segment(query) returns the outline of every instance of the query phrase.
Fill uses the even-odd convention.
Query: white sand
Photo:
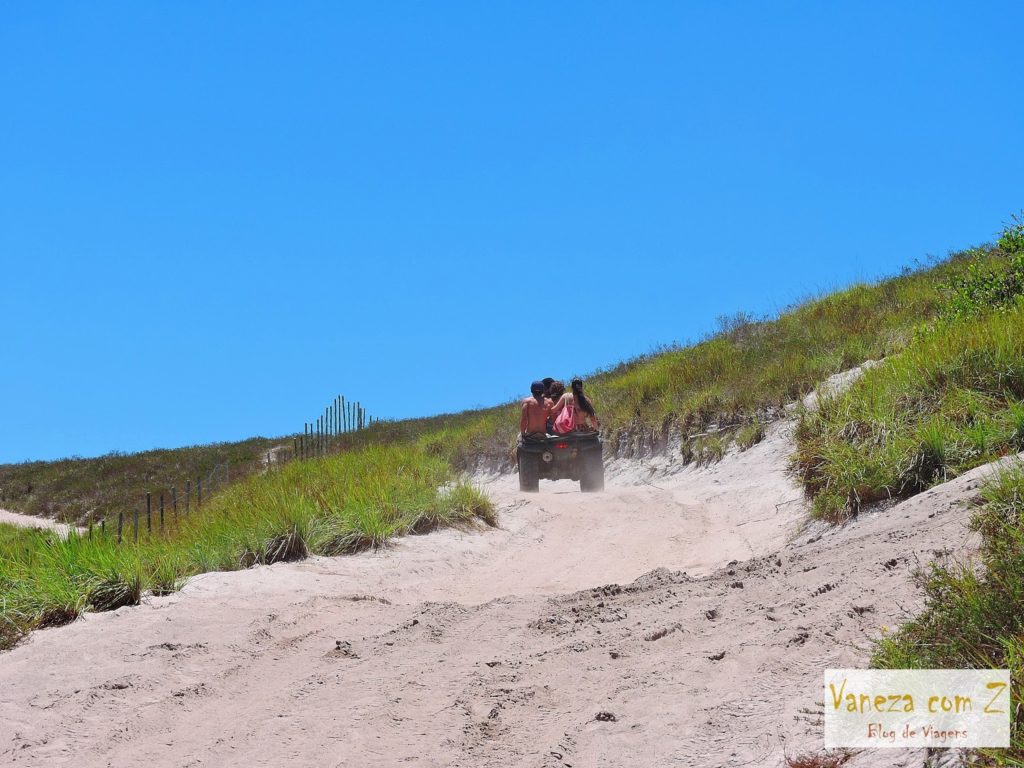
[[[72,529],[72,526],[54,521],[50,519],[22,514],[0,509],[0,523],[21,527],[36,528],[56,531],[61,536],[67,536],[68,532]]]
[[[921,607],[909,571],[939,553],[971,551],[964,501],[973,496],[987,467],[838,529],[804,526],[807,505],[787,469],[792,424],[773,425],[765,441],[708,469],[678,469],[672,461],[612,464],[606,493],[582,495],[571,483],[542,483],[541,494],[520,494],[512,476],[491,480],[486,488],[500,504],[500,530],[446,531],[401,540],[387,551],[195,577],[180,594],[33,634],[25,644],[0,657],[0,764],[20,766],[526,766],[780,766],[788,755],[821,748],[821,670],[866,664],[870,640]],[[920,765],[920,755],[889,753],[890,764]]]

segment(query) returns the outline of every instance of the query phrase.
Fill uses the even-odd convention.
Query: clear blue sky
[[[720,314],[772,312],[809,293],[896,271],[914,259],[989,240],[1010,214],[1024,207],[1024,126],[1019,35],[1024,17],[1019,3],[591,3],[28,2],[0,4],[0,244],[3,332],[0,337],[0,461],[88,455],[294,432],[339,392],[358,398],[383,418],[429,414],[524,396],[533,377],[582,373],[710,330]]]

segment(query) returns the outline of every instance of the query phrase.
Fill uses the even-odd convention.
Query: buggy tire
[[[539,457],[524,452],[520,452],[518,458],[518,467],[520,491],[529,492],[537,492],[539,489]]]
[[[582,492],[598,492],[604,490],[604,470],[602,453],[599,449],[585,452],[582,458],[582,472],[580,482],[580,488]]]

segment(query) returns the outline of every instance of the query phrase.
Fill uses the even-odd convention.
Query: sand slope
[[[513,477],[491,479],[487,487],[501,506],[500,530],[443,532],[404,539],[387,551],[197,577],[179,594],[34,634],[24,645],[0,657],[0,764],[23,766],[700,766],[783,765],[784,755],[821,747],[821,672],[825,667],[864,665],[869,639],[920,608],[909,574],[916,563],[970,549],[965,501],[974,495],[986,467],[838,530],[804,526],[805,504],[787,469],[791,423],[776,423],[763,442],[710,468],[679,470],[663,461],[613,465],[605,494],[582,495],[569,483],[543,484],[540,495],[519,494]],[[893,755],[891,765],[917,758]]]
[[[72,528],[72,526],[50,519],[41,517],[26,515],[6,510],[0,509],[0,523],[20,527],[37,528],[56,531],[60,535],[65,537]]]

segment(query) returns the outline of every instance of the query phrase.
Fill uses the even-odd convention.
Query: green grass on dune
[[[235,443],[221,443],[155,450],[129,454],[114,453],[94,458],[73,458],[0,465],[0,507],[28,514],[65,520],[82,524],[143,508],[146,493],[170,495],[170,489],[175,486],[182,495],[187,481],[194,483],[200,476],[206,481],[215,468],[229,467],[231,479],[238,480],[262,469],[265,453],[281,441],[258,437]]]
[[[886,357],[905,349],[921,325],[934,320],[948,303],[944,287],[972,265],[995,268],[1007,258],[999,249],[981,248],[954,255],[946,261],[873,284],[860,284],[798,305],[767,321],[740,316],[720,321],[721,332],[697,344],[660,350],[586,377],[586,389],[599,410],[607,443],[613,452],[627,450],[638,442],[656,443],[674,429],[682,435],[684,456],[695,461],[712,460],[735,442],[747,447],[763,434],[763,425],[778,409],[813,390],[824,378],[868,360]],[[473,468],[480,460],[510,464],[518,423],[518,406],[514,403],[488,409],[399,422],[384,422],[361,434],[346,437],[346,445],[353,447],[379,441],[417,441],[433,454],[444,456],[460,467]],[[705,434],[710,428],[719,431],[711,440]]]
[[[106,536],[73,534],[65,540],[50,532],[0,526],[0,648],[12,646],[29,630],[66,623],[87,610],[108,610],[137,603],[143,593],[165,594],[176,590],[187,577],[206,571],[229,570],[302,558],[309,554],[339,555],[381,545],[393,536],[426,532],[437,527],[494,523],[492,504],[479,490],[459,479],[447,462],[414,446],[371,447],[321,459],[294,463],[237,484],[217,495],[199,512],[169,523],[166,530],[133,543],[131,528],[125,530],[125,541],[118,545],[109,526]]]
[[[841,520],[857,512],[863,503],[913,494],[998,457],[1024,450],[1024,252],[1007,251],[1018,241],[1007,232],[994,253],[980,253],[968,260],[948,284],[937,322],[922,324],[903,349],[864,375],[846,392],[822,399],[818,410],[805,415],[797,432],[797,462],[808,490],[814,497],[815,512],[826,519]]]
[[[815,494],[815,510],[823,517],[837,520],[857,511],[861,503],[911,495],[1005,454],[1024,450],[1024,312],[1018,310],[943,326],[923,336],[903,352],[864,374],[854,387],[839,396],[823,399],[819,410],[805,417],[798,432],[799,460],[808,489]]]
[[[939,304],[941,275],[953,266],[946,264],[931,270],[909,274],[874,285],[860,285],[802,304],[769,321],[755,321],[741,317],[724,322],[721,333],[694,346],[668,351],[598,376],[593,385],[613,432],[641,428],[658,429],[675,424],[686,434],[704,432],[711,424],[730,425],[753,422],[763,409],[781,407],[812,390],[825,377],[869,359],[886,355],[904,346],[916,325],[934,314]]]

